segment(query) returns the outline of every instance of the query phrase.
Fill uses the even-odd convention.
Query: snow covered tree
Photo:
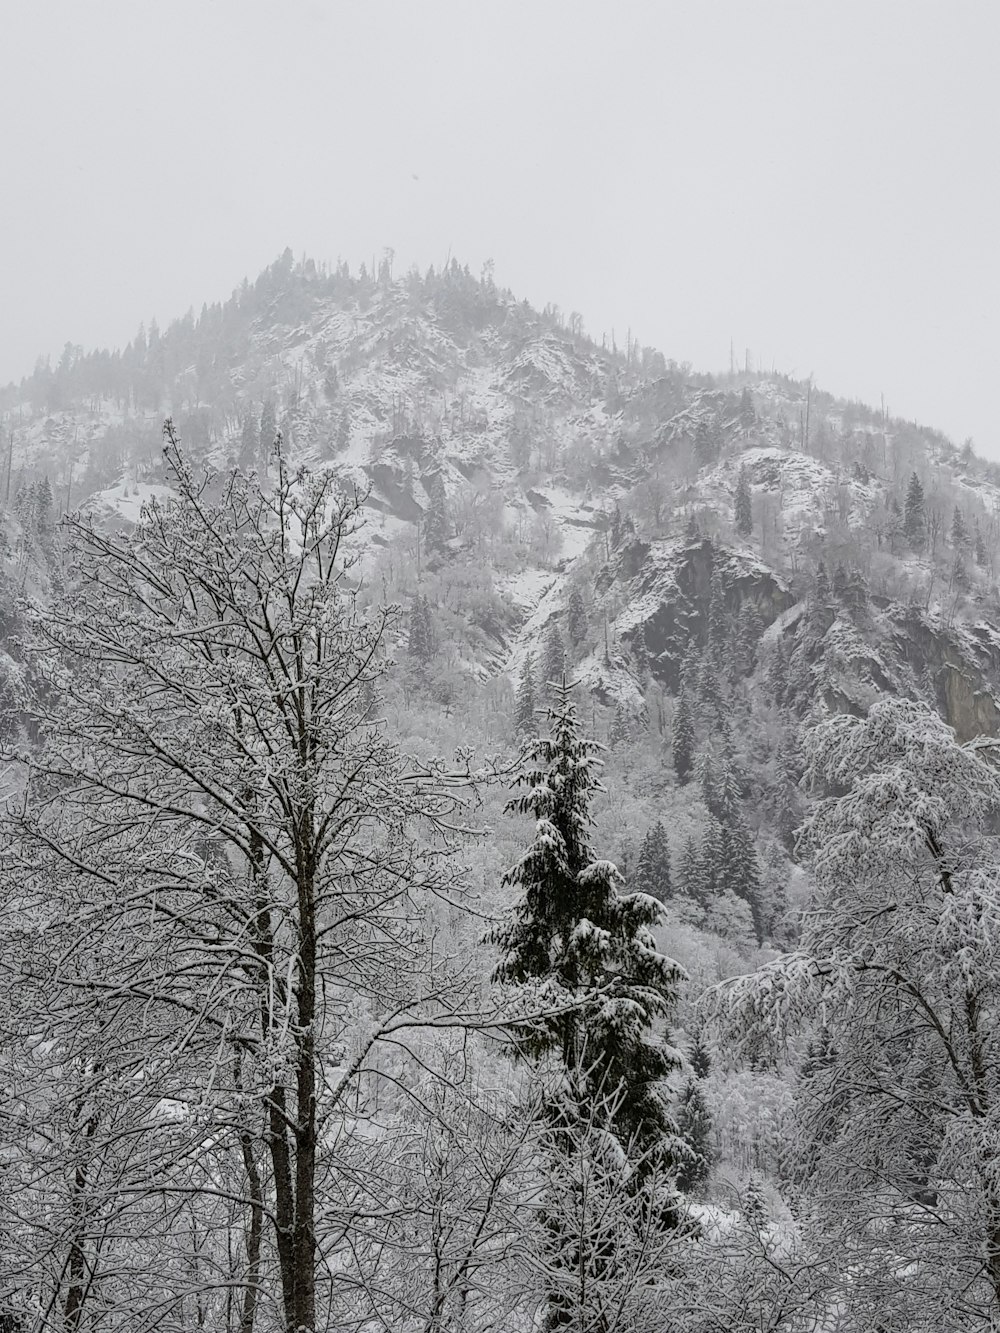
[[[741,465],[738,475],[734,507],[735,528],[738,534],[744,538],[750,536],[753,524],[751,495],[746,465]]]
[[[428,503],[423,522],[423,539],[425,548],[428,553],[440,552],[444,551],[451,533],[447,505],[447,499],[443,474],[439,469],[431,476],[426,485]]]
[[[705,1183],[710,1173],[712,1164],[712,1120],[705,1097],[696,1078],[690,1078],[686,1082],[680,1096],[676,1114],[678,1132],[688,1152],[680,1157],[677,1172],[677,1185],[683,1191],[688,1194]]]
[[[559,697],[558,690],[562,683],[566,668],[566,654],[564,642],[557,622],[553,619],[547,627],[543,641],[539,667],[539,685],[542,698],[554,701]]]
[[[516,692],[514,718],[515,730],[518,735],[534,737],[537,731],[536,701],[533,659],[529,652],[523,662]]]
[[[922,549],[926,540],[927,530],[924,488],[915,470],[910,477],[904,502],[903,521],[903,533],[910,546],[917,550]]]
[[[727,644],[729,629],[729,621],[725,600],[725,588],[718,549],[714,553],[710,586],[707,618],[708,624],[708,640],[711,656],[715,662],[721,661]]]
[[[832,592],[837,601],[842,603],[846,601],[848,586],[848,577],[847,572],[842,562],[837,564],[834,573],[832,581]]]
[[[670,857],[669,846],[662,820],[658,820],[646,830],[640,849],[634,879],[636,892],[648,894],[662,902],[667,901],[672,895]]]
[[[551,1004],[552,1013],[511,1027],[511,1048],[514,1058],[553,1068],[557,1079],[545,1112],[558,1144],[568,1145],[581,1118],[618,1142],[618,1150],[635,1163],[634,1189],[646,1178],[660,1177],[669,1164],[674,1129],[660,1083],[677,1065],[677,1057],[652,1028],[671,1011],[683,971],[657,950],[650,929],[662,910],[646,895],[620,892],[621,875],[612,863],[596,857],[589,841],[593,799],[602,788],[598,777],[600,745],[582,735],[569,685],[561,684],[549,714],[550,734],[536,741],[527,770],[516,781],[525,791],[511,800],[507,809],[535,818],[535,838],[519,861],[506,874],[503,882],[519,891],[508,921],[497,926],[490,936],[501,952],[494,980],[507,985],[526,986]],[[560,1283],[553,1280],[549,1295],[548,1328],[565,1327]],[[557,1224],[551,1244],[551,1264],[556,1270],[567,1265],[562,1250],[563,1224]]]
[[[711,1071],[712,1060],[710,1051],[704,1037],[703,1031],[698,1030],[692,1042],[689,1060],[694,1075],[699,1079],[706,1078]]]
[[[673,723],[672,752],[673,765],[679,781],[683,784],[689,780],[694,766],[695,737],[694,714],[687,691],[682,689],[674,715]]]
[[[616,749],[629,743],[633,730],[632,721],[620,699],[616,703],[609,730],[608,740],[611,747]]]
[[[799,847],[810,856],[820,895],[797,951],[714,993],[715,1014],[735,1039],[784,1038],[792,1025],[822,1024],[832,1056],[808,1096],[809,1184],[819,1215],[829,1222],[829,1279],[850,1272],[841,1296],[851,1309],[866,1303],[865,1327],[889,1326],[904,1311],[912,1328],[991,1327],[1000,1318],[1000,1196],[996,1183],[995,1125],[1000,1118],[1000,909],[995,887],[1000,870],[1000,787],[996,742],[980,739],[961,745],[940,717],[923,703],[881,698],[863,719],[839,714],[814,729],[808,741],[809,774],[821,797],[808,820]]]
[[[586,640],[588,628],[588,621],[586,608],[580,587],[575,584],[569,595],[567,610],[567,629],[570,641],[576,649],[581,647]]]
[[[73,1329],[105,1320],[104,1297],[122,1302],[131,1327],[186,1326],[181,1297],[200,1300],[209,1327],[226,1327],[225,1291],[249,1309],[267,1302],[273,1327],[316,1333],[339,1289],[329,1270],[350,1263],[352,1221],[341,1192],[359,1188],[362,1153],[342,1106],[389,1025],[416,1021],[425,983],[439,1005],[443,974],[421,958],[421,898],[456,887],[446,851],[461,799],[435,772],[406,764],[376,711],[392,611],[362,606],[349,554],[363,516],[357,498],[344,495],[332,473],[289,469],[278,449],[276,485],[265,489],[238,469],[221,479],[195,474],[167,422],[165,462],[174,495],[153,503],[129,532],[105,532],[86,515],[67,520],[74,586],[31,616],[32,654],[44,686],[30,704],[42,740],[19,758],[31,778],[4,831],[0,879],[0,971],[16,981],[17,1004],[0,1015],[7,1108],[15,1094],[6,1081],[16,1066],[23,1126],[42,1154],[11,1143],[14,1121],[6,1117],[2,1196],[47,1212],[44,1242],[25,1208],[24,1270]],[[52,1041],[32,1051],[30,1034],[45,1030]]]
[[[40,533],[47,533],[52,526],[53,510],[53,496],[49,478],[45,474],[37,484],[35,490],[35,520],[37,528]]]

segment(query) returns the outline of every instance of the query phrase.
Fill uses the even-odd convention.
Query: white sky
[[[449,0],[1,0],[4,59],[0,83],[0,381],[29,372],[39,351],[122,344],[153,314],[163,324],[255,275],[284,249],[356,265],[394,246],[397,270],[456,257],[475,271],[492,256],[498,281],[535,302],[580,311],[591,334],[614,328],[704,370],[727,367],[730,347],[839,392],[887,405],[1000,458],[995,379],[1000,351],[1000,4],[995,0],[741,0]]]

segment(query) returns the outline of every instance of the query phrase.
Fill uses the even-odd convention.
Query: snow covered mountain
[[[24,521],[31,490],[47,478],[56,512],[83,504],[113,522],[134,522],[143,501],[163,492],[159,427],[169,412],[192,455],[213,464],[264,467],[276,427],[300,461],[328,464],[370,493],[366,575],[407,606],[420,589],[431,592],[451,682],[444,695],[505,679],[513,687],[529,654],[538,661],[553,625],[569,647],[571,668],[600,704],[638,721],[649,717],[651,687],[669,702],[680,690],[685,654],[708,643],[714,590],[739,661],[725,668],[743,693],[803,716],[818,703],[858,711],[884,690],[933,700],[962,736],[996,730],[1000,716],[1000,602],[995,585],[1000,487],[998,470],[932,432],[776,375],[702,376],[648,348],[600,346],[584,334],[579,317],[538,311],[456,264],[427,275],[330,271],[285,256],[227,301],[158,330],[154,322],[121,353],[66,351],[0,397],[8,446],[4,497]],[[568,604],[576,588],[585,606],[586,631],[568,634]]]

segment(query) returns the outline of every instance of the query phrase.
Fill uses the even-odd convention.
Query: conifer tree
[[[710,881],[706,873],[701,852],[693,836],[689,836],[684,845],[678,865],[678,889],[689,897],[703,909],[707,909],[711,901]]]
[[[693,770],[695,742],[694,718],[689,695],[686,689],[682,688],[674,716],[672,747],[673,764],[679,781],[683,784],[688,781]]]
[[[747,600],[741,607],[738,618],[733,663],[736,678],[750,675],[756,667],[758,647],[762,633],[762,624],[760,614],[755,603]]]
[[[727,835],[719,821],[711,813],[706,821],[701,850],[702,895],[709,901],[724,890],[727,871]]]
[[[749,537],[752,531],[752,504],[751,495],[747,473],[745,465],[741,465],[738,476],[735,500],[734,514],[736,531],[741,537]]]
[[[428,503],[423,522],[423,537],[425,548],[429,553],[444,551],[450,534],[446,492],[442,473],[438,471],[432,475],[426,485]]]
[[[834,572],[832,583],[832,592],[835,599],[840,602],[845,602],[848,586],[848,578],[846,570],[843,563],[838,563]]]
[[[903,533],[910,545],[917,550],[922,549],[926,538],[926,524],[924,490],[916,471],[911,473],[904,504]]]
[[[37,484],[35,491],[35,520],[38,531],[44,533],[52,526],[53,496],[47,473]]]
[[[587,611],[581,591],[578,585],[574,585],[569,597],[567,612],[567,629],[570,640],[574,647],[579,648],[586,639],[588,627]]]
[[[535,839],[503,880],[519,892],[509,919],[491,933],[502,954],[494,978],[505,984],[543,986],[560,1013],[518,1024],[512,1031],[512,1054],[518,1059],[554,1058],[562,1072],[562,1090],[547,1112],[554,1121],[584,1103],[592,1113],[605,1106],[611,1121],[603,1127],[617,1138],[623,1152],[634,1155],[639,1175],[666,1163],[673,1126],[658,1085],[678,1064],[669,1048],[652,1034],[652,1024],[671,1011],[683,973],[676,963],[658,952],[650,928],[659,918],[661,908],[644,895],[620,892],[621,876],[613,863],[598,859],[590,843],[593,799],[603,789],[598,777],[600,745],[582,734],[569,684],[563,682],[549,711],[549,734],[535,743],[527,769],[515,782],[526,790],[509,802],[508,810],[535,817]]]
[[[536,703],[533,660],[530,652],[526,657],[522,666],[515,698],[514,720],[516,733],[523,736],[534,736],[537,730]]]
[[[564,642],[557,621],[551,620],[543,640],[540,664],[540,692],[543,699],[555,700],[566,669],[566,655]]]
[[[663,902],[667,901],[672,895],[670,856],[668,840],[662,820],[657,820],[646,832],[639,853],[635,876],[635,890],[647,894]]]
[[[616,704],[609,730],[608,740],[611,747],[616,748],[627,744],[631,738],[632,730],[631,722],[620,699]]]
[[[686,522],[684,534],[685,541],[689,543],[695,542],[701,540],[701,533],[696,514],[690,513]]]
[[[711,1054],[701,1031],[697,1031],[693,1040],[689,1060],[694,1075],[699,1079],[705,1078],[711,1071]]]
[[[696,1078],[690,1078],[686,1082],[680,1097],[676,1115],[678,1132],[687,1150],[678,1163],[677,1176],[677,1185],[685,1193],[692,1192],[705,1182],[710,1174],[713,1154],[711,1145],[712,1119],[703,1093]]]

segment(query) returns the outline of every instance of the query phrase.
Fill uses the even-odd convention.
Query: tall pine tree
[[[682,689],[674,715],[673,724],[672,751],[673,764],[679,781],[683,784],[689,780],[694,766],[695,737],[694,716],[688,691]]]
[[[537,731],[536,704],[533,658],[530,652],[525,658],[521,671],[515,697],[514,720],[516,733],[522,736],[534,737]]]
[[[569,685],[561,684],[549,715],[550,733],[536,742],[527,769],[515,782],[526,790],[509,802],[508,810],[535,818],[535,837],[521,859],[505,874],[504,883],[519,891],[508,920],[491,934],[501,953],[494,979],[505,984],[543,986],[553,1007],[578,1006],[516,1026],[511,1033],[514,1058],[536,1061],[553,1057],[562,1073],[562,1089],[550,1113],[560,1116],[563,1103],[586,1103],[590,1114],[606,1106],[610,1121],[603,1127],[615,1135],[625,1153],[633,1154],[641,1175],[664,1161],[673,1127],[659,1083],[678,1065],[675,1054],[652,1032],[653,1024],[671,1011],[683,973],[677,964],[657,951],[650,929],[662,910],[645,895],[620,892],[621,875],[611,862],[597,858],[590,842],[593,799],[601,791],[599,745],[581,733]]]
[[[923,547],[926,536],[926,524],[924,490],[917,473],[913,471],[909,480],[904,505],[903,532],[906,539],[913,548],[918,550]]]
[[[646,832],[639,853],[634,880],[636,891],[647,894],[663,902],[667,901],[672,895],[670,856],[668,840],[662,820],[657,820]]]

